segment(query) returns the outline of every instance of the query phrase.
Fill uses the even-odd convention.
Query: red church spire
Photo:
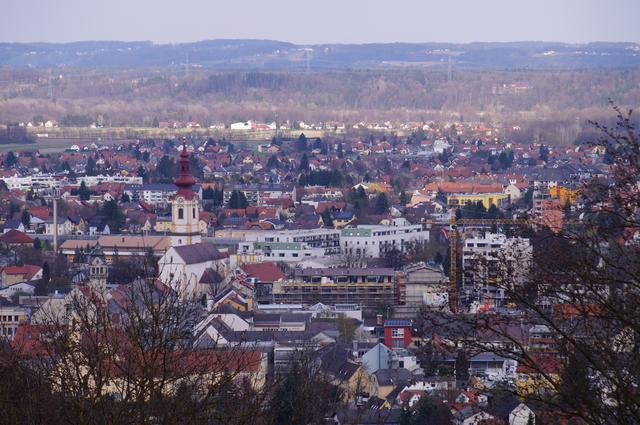
[[[180,176],[175,180],[175,184],[178,188],[178,193],[188,198],[193,197],[192,187],[195,183],[195,179],[191,175],[189,169],[189,154],[188,154],[185,142],[183,142],[183,148],[180,154]]]

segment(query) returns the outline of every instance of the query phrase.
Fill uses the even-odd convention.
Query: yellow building
[[[495,193],[454,193],[447,195],[447,203],[451,206],[463,206],[467,204],[476,204],[481,201],[483,205],[487,210],[492,204],[499,208],[506,206],[510,203],[510,195],[503,193]]]
[[[13,339],[19,324],[25,320],[25,312],[22,308],[7,301],[0,297],[0,340],[5,338],[9,339]]]
[[[556,359],[551,357],[535,359],[531,365],[522,364],[518,366],[516,378],[516,391],[519,397],[525,397],[534,395],[541,396],[555,393],[561,380],[560,374],[561,368],[561,363]]]
[[[558,185],[549,188],[549,194],[551,198],[559,199],[562,206],[566,205],[568,201],[571,205],[575,205],[580,194],[580,189],[573,189]]]

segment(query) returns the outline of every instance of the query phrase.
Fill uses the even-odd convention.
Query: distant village
[[[103,302],[114,315],[124,309],[123,291],[150,280],[158,291],[177,291],[198,301],[189,326],[195,350],[240,347],[256,359],[256,364],[241,371],[257,386],[268,385],[269,377],[289,373],[295,351],[311,349],[318,364],[344,393],[333,423],[397,423],[426,396],[435,401],[445,423],[465,425],[484,423],[524,425],[548,423],[554,412],[526,398],[531,394],[549,393],[565,371],[559,354],[557,329],[520,318],[524,313],[499,282],[505,268],[514,269],[512,285],[526,285],[536,247],[535,232],[555,232],[580,221],[583,182],[609,175],[611,165],[606,150],[588,145],[554,146],[543,141],[517,142],[518,129],[478,122],[364,123],[260,123],[252,121],[211,125],[155,119],[154,127],[273,132],[271,140],[245,142],[223,137],[189,137],[169,139],[140,139],[123,143],[71,142],[60,152],[40,152],[36,142],[0,155],[0,335],[15,344],[37,351],[37,344],[19,345],[39,332],[48,314],[72,323],[71,300],[80,298],[89,303]],[[492,333],[461,335],[427,324],[422,318],[430,312],[451,316],[516,317],[508,338]],[[493,346],[525,346],[547,373],[492,351],[467,351],[466,340]],[[9,140],[59,127],[54,120],[3,127]],[[637,243],[640,233],[629,230],[621,243]],[[278,137],[283,130],[299,130],[299,137]],[[497,396],[495,390],[506,386],[514,391]],[[351,419],[356,411],[363,412],[358,422]]]

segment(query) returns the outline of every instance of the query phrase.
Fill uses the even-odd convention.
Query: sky
[[[159,43],[175,43],[214,39],[246,38],[251,39],[268,39],[304,44],[339,43],[402,42],[543,41],[581,43],[595,41],[619,41],[640,42],[640,0],[331,0],[117,0],[1,0],[0,5],[0,42],[64,42],[94,40],[140,41],[147,40]]]

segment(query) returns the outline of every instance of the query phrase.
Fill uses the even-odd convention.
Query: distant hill
[[[470,69],[575,69],[640,67],[640,43],[600,43],[574,44],[543,42],[483,43],[458,44],[448,43],[400,43],[299,45],[283,42],[264,40],[211,40],[192,43],[172,44],[154,44],[150,42],[118,42],[100,41],[65,43],[0,43],[0,68],[47,68],[51,67],[90,68],[186,67],[217,69],[349,69],[419,67]]]

